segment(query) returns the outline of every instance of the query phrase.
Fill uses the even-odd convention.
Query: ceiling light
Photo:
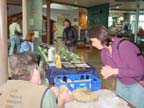
[[[119,6],[115,7],[118,9],[119,9]]]
[[[60,4],[55,3],[51,3],[50,8],[53,9],[66,10],[73,10],[78,9],[78,7],[68,6]],[[43,8],[47,8],[47,5],[45,4],[44,3]]]

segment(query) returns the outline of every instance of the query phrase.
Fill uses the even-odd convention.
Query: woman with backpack
[[[141,80],[143,79],[144,75],[144,57],[140,54],[140,50],[139,49],[136,45],[131,42],[127,40],[123,40],[122,38],[112,37],[111,37],[110,33],[107,28],[102,25],[96,25],[90,29],[88,35],[92,43],[92,47],[93,46],[98,49],[101,50],[101,58],[104,65],[101,70],[101,73],[104,78],[105,79],[106,79],[111,76],[116,76],[117,78],[117,82],[116,91],[118,95],[119,95],[135,106],[137,108],[144,108],[144,101],[143,103],[144,98],[143,93],[144,95],[144,89],[141,84]]]

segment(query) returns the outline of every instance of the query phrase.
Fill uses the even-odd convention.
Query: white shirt
[[[15,35],[15,30],[18,30],[16,31],[21,32],[21,30],[20,25],[16,22],[12,22],[14,23],[10,24],[9,29],[10,32],[10,36]]]

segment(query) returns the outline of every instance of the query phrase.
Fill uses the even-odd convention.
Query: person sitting
[[[41,80],[40,75],[41,75],[39,70],[37,68],[36,57],[31,53],[18,53],[11,56],[9,58],[9,66],[12,79],[13,80],[8,80],[4,85],[0,86],[0,106],[3,108],[64,108],[65,103],[66,103],[72,100],[72,94],[65,85],[59,88],[55,87],[50,88],[46,87],[48,86],[40,85]]]
[[[34,42],[35,38],[34,37],[34,33],[32,32],[30,33],[28,33],[25,39],[21,44],[20,50],[19,53],[30,52],[31,52],[37,57],[38,65],[40,63],[41,57],[39,54],[40,53],[35,52],[34,49]]]
[[[27,35],[24,41],[21,43],[20,50],[19,52],[21,53],[26,52],[34,52],[33,44],[34,38],[34,33],[31,33],[27,34]]]

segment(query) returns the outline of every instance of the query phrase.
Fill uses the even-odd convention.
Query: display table
[[[93,102],[80,102],[75,100],[66,104],[65,107],[66,108],[136,108],[132,106],[129,106],[129,103],[120,97],[114,92],[110,90],[106,89],[102,89],[102,90],[95,91],[95,92],[98,96],[98,100]]]
[[[48,79],[50,85],[54,85],[54,79],[56,75],[60,75],[71,74],[89,74],[96,75],[97,77],[97,72],[96,68],[90,67],[92,68],[86,68],[82,70],[83,69],[80,70],[66,69],[65,68],[59,69],[53,66],[50,66],[45,64],[46,68],[45,66],[46,71],[45,69],[46,72],[46,76]]]
[[[128,104],[129,108],[137,108],[135,106],[128,102]],[[126,100],[119,96],[117,97],[119,97],[127,102]]]

